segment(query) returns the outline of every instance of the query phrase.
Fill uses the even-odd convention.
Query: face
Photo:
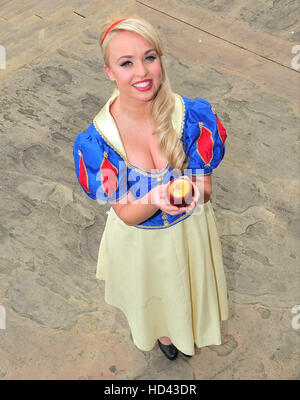
[[[109,66],[105,65],[104,69],[111,81],[115,81],[120,92],[120,96],[133,100],[142,101],[149,101],[153,99],[161,84],[162,78],[162,73],[160,59],[158,54],[151,44],[142,37],[134,32],[124,31],[117,33],[111,38],[107,48],[108,54],[108,60]]]

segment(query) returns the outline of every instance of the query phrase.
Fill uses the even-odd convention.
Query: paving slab
[[[1,134],[0,164],[2,173],[0,180],[0,304],[6,311],[6,329],[0,329],[0,379],[66,379],[181,380],[300,379],[300,332],[296,323],[295,305],[300,305],[299,233],[300,229],[299,108],[299,73],[276,60],[262,58],[268,45],[253,41],[256,54],[235,44],[234,28],[230,29],[230,22],[239,19],[245,31],[253,29],[251,38],[260,37],[272,43],[294,43],[284,31],[293,20],[294,2],[249,2],[201,1],[201,10],[224,20],[224,34],[221,38],[215,24],[205,28],[193,19],[200,1],[172,1],[161,4],[154,2],[152,8],[140,2],[124,1],[121,7],[146,17],[159,29],[166,42],[166,55],[169,75],[174,91],[188,97],[204,97],[213,104],[228,133],[225,159],[213,176],[213,192],[212,199],[221,238],[229,298],[230,319],[222,324],[223,345],[196,349],[196,355],[188,360],[181,355],[174,362],[168,361],[156,345],[150,352],[142,352],[134,345],[125,314],[104,302],[105,281],[96,281],[95,275],[99,245],[110,206],[101,205],[87,197],[77,183],[73,164],[72,147],[76,135],[87,127],[111,94],[113,88],[105,76],[98,43],[99,27],[105,16],[119,14],[119,1],[105,2],[105,7],[97,9],[94,1],[80,5],[93,12],[78,20],[78,32],[65,40],[55,29],[57,19],[50,26],[57,40],[46,53],[37,49],[33,59],[26,58],[25,65],[17,67],[4,77],[0,74]],[[270,19],[280,7],[284,10],[281,25],[271,24]],[[61,1],[62,10],[69,4]]]
[[[183,22],[197,28],[202,32],[238,47],[291,68],[291,48],[299,43],[299,22],[292,13],[287,15],[290,21],[290,29],[293,29],[294,34],[289,33],[288,38],[284,40],[277,36],[280,32],[285,33],[284,29],[277,31],[274,36],[274,31],[265,30],[266,26],[265,24],[254,27],[252,19],[244,20],[242,10],[245,9],[243,1],[227,2],[223,2],[179,0],[169,0],[162,2],[158,0],[144,0],[136,2],[158,12],[167,17],[171,17],[176,20],[179,25]],[[253,14],[260,15],[262,3],[257,8],[258,2],[253,3]],[[241,7],[237,16],[235,11],[239,2]],[[289,5],[296,9],[297,2],[296,1]],[[236,7],[230,8],[233,2]],[[224,13],[225,7],[230,9]]]
[[[233,44],[236,40],[236,33],[231,30],[227,33],[222,35],[226,40],[227,36],[232,42],[225,40],[221,37],[216,36],[199,29],[203,24],[200,18],[196,19],[197,25],[192,26],[185,23],[184,21],[189,21],[189,15],[192,11],[184,13],[185,8],[181,9],[181,13],[171,12],[167,15],[159,9],[151,8],[138,1],[134,8],[140,15],[147,17],[151,11],[151,20],[156,24],[167,39],[167,48],[172,50],[172,54],[176,55],[179,59],[195,63],[212,67],[222,73],[241,76],[253,82],[265,91],[282,97],[291,102],[293,109],[298,117],[300,113],[299,100],[300,96],[299,71],[288,67],[283,69],[281,65],[267,59],[259,54],[264,52],[259,50],[260,42],[254,45],[254,39],[249,37],[249,45],[257,50],[252,52]],[[289,42],[288,44],[277,41],[277,47],[284,50],[284,57],[289,57],[287,62],[291,63],[293,56],[291,52],[292,47]],[[267,47],[271,47],[274,40],[262,33],[261,36],[261,43],[268,43]],[[242,32],[246,36],[248,28],[243,26]],[[218,26],[218,20],[213,26]],[[205,23],[203,27],[210,28]],[[153,3],[158,7],[158,2]],[[173,13],[177,18],[172,17]]]

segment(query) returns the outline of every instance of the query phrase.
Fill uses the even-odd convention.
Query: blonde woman
[[[100,244],[96,277],[105,281],[105,301],[123,311],[128,321],[134,343],[142,351],[151,351],[157,342],[164,355],[171,360],[177,358],[178,350],[188,357],[195,355],[195,347],[221,344],[220,321],[228,318],[227,290],[222,258],[222,252],[213,210],[210,200],[212,189],[211,174],[223,158],[225,149],[226,132],[212,106],[207,100],[197,97],[193,100],[172,92],[165,68],[163,46],[159,34],[150,23],[137,16],[128,16],[117,20],[111,20],[104,24],[99,41],[104,60],[104,69],[108,77],[116,86],[111,96],[85,132],[78,133],[73,150],[76,174],[85,194],[101,203],[108,202],[111,206]],[[180,177],[179,197],[176,203],[176,189],[171,189],[171,182]],[[189,201],[180,202],[186,191],[194,195]]]

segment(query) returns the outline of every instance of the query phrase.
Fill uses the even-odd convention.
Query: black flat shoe
[[[176,359],[176,358],[178,354],[178,350],[172,343],[169,345],[165,345],[160,342],[158,338],[157,340],[158,344],[161,350],[165,355],[168,359],[172,360]]]

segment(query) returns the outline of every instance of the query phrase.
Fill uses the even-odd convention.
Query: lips
[[[133,87],[139,91],[145,91],[150,90],[153,84],[153,83],[152,79],[146,79],[142,81],[139,81],[133,84]]]

